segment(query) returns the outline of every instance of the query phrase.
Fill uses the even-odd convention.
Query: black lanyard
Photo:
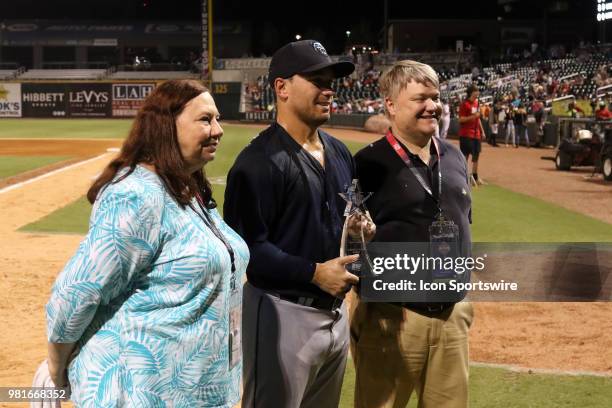
[[[230,287],[233,292],[237,289],[236,283],[235,264],[235,257],[233,249],[231,245],[223,234],[218,228],[210,217],[203,204],[202,199],[198,194],[195,198],[202,213],[201,215],[191,204],[189,205],[204,223],[213,233],[224,245],[230,257],[231,265],[231,270]]]
[[[408,155],[399,143],[390,130],[389,129],[386,135],[386,139],[393,149],[407,166],[426,192],[435,200],[435,197],[431,189],[427,184],[420,173],[415,168]],[[439,152],[440,150],[436,138],[432,136],[432,141],[434,144],[435,149],[438,156],[438,199],[436,200],[438,204],[438,211],[440,215],[442,211],[441,207],[442,191],[442,183],[441,160]]]

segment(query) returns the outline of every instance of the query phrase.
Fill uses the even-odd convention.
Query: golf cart
[[[605,139],[603,144],[601,156],[602,170],[603,175],[604,179],[608,181],[612,181],[612,129],[607,129],[605,132]]]
[[[555,159],[556,169],[567,171],[576,166],[595,166],[596,171],[600,169],[604,174],[605,180],[612,180],[612,122],[606,121],[598,121],[591,119],[559,118],[559,142]]]

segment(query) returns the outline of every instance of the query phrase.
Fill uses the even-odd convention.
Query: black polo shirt
[[[255,138],[239,155],[229,173],[225,194],[224,215],[226,222],[244,238],[250,248],[250,261],[246,272],[250,283],[260,288],[274,291],[280,294],[325,298],[330,296],[311,282],[317,262],[321,263],[339,256],[339,248],[344,220],[343,214],[346,202],[338,195],[351,183],[354,173],[354,164],[352,156],[344,144],[319,129],[319,136],[325,150],[324,155],[325,168],[296,142],[278,123],[274,123]]]
[[[441,163],[442,181],[442,192],[441,207],[445,215],[459,226],[462,253],[465,257],[471,255],[471,237],[469,224],[471,223],[471,200],[466,161],[461,152],[452,144],[442,139],[437,139],[440,147],[440,157],[437,156],[433,140],[431,144],[431,162],[426,164],[398,141],[407,153],[416,170],[420,172],[434,194],[434,197],[427,193],[415,176],[389,144],[384,137],[359,151],[355,157],[358,177],[363,191],[374,193],[366,203],[377,229],[374,241],[385,242],[429,242],[429,227],[436,217],[438,206],[438,168]]]

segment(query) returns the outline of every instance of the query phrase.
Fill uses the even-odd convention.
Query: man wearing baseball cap
[[[321,408],[338,406],[348,349],[348,328],[346,306],[343,302],[344,295],[359,279],[345,270],[345,265],[356,260],[357,256],[338,257],[343,223],[344,200],[339,196],[351,183],[354,176],[354,162],[346,146],[319,128],[330,118],[334,79],[349,75],[355,70],[351,62],[332,60],[319,42],[307,40],[286,44],[273,55],[269,70],[269,81],[274,90],[277,114],[276,121],[261,133],[241,152],[229,173],[225,197],[224,218],[248,243],[251,255],[244,292],[243,323],[244,392],[242,406],[262,408],[309,407]],[[375,231],[372,223],[366,223],[366,235],[371,237]]]

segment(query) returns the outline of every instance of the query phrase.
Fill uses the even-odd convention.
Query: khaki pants
[[[384,303],[363,303],[353,299],[351,311],[351,349],[356,370],[355,408],[397,408],[406,406],[413,391],[417,392],[419,408],[460,408],[468,406],[468,331],[473,319],[473,308],[469,302],[458,303],[452,308],[432,317],[424,315],[402,307]]]

